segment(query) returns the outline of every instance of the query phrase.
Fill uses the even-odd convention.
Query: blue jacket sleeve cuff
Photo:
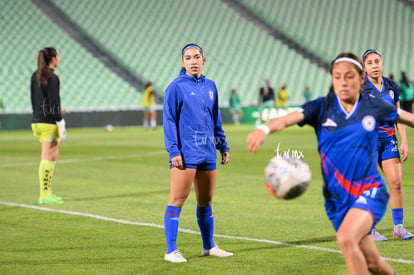
[[[170,151],[169,154],[169,158],[170,160],[175,157],[180,155],[182,154],[178,151]]]

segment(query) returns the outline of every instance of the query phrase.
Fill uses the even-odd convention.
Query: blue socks
[[[165,233],[167,245],[167,253],[170,253],[176,250],[177,250],[176,242],[177,238],[178,229],[179,223],[179,218],[181,210],[180,208],[174,206],[170,206],[168,205],[165,212],[164,219],[164,223]]]
[[[214,247],[215,246],[213,241],[214,225],[214,220],[212,212],[212,206],[204,207],[197,206],[197,221],[200,229],[203,242],[203,245],[204,249],[210,249]]]
[[[396,208],[392,209],[392,216],[394,224],[394,225],[401,224],[403,223],[404,213],[403,214],[404,210],[403,208]]]
[[[177,250],[177,243],[176,245],[179,223],[179,217],[182,209],[177,207],[168,205],[165,210],[164,221],[165,234],[167,246],[167,254]],[[214,220],[211,206],[205,207],[201,207],[197,206],[197,220],[200,230],[203,242],[203,249],[212,249],[215,245],[213,241],[214,225]]]

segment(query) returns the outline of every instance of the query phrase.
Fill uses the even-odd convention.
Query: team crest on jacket
[[[373,131],[375,129],[376,121],[374,117],[370,115],[366,115],[362,120],[362,125],[365,130],[369,132]]]
[[[394,99],[395,94],[393,90],[389,90],[389,94],[392,99]]]
[[[210,99],[213,100],[214,99],[214,95],[213,91],[210,90],[209,93]]]

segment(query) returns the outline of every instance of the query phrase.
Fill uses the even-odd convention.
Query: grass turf
[[[50,212],[32,208],[0,204],[0,274],[275,274],[346,274],[346,267],[336,244],[334,231],[325,214],[323,206],[322,185],[315,135],[310,127],[299,128],[295,126],[277,134],[270,135],[256,155],[247,154],[245,140],[252,125],[235,126],[224,125],[231,151],[231,162],[225,166],[219,165],[213,208],[215,219],[215,240],[221,248],[235,253],[234,257],[223,259],[200,256],[202,245],[195,216],[196,203],[193,190],[182,211],[178,239],[178,247],[189,260],[188,264],[174,264],[163,262],[163,256],[166,248],[163,228],[163,215],[169,194],[168,154],[164,151],[162,129],[147,132],[140,127],[115,128],[110,134],[100,128],[68,129],[68,139],[62,144],[53,187],[56,194],[64,198],[65,204],[43,207],[55,211],[73,211],[69,212]],[[2,131],[0,135],[0,201],[37,206],[38,188],[37,172],[40,155],[40,146],[30,131]],[[290,149],[303,151],[304,159],[312,168],[312,183],[304,195],[292,201],[277,200],[270,196],[264,187],[263,168],[274,154],[278,144],[282,150]],[[377,244],[382,256],[388,258],[398,274],[410,274],[414,269],[413,241],[392,241],[392,221],[390,208],[384,218],[376,228],[391,240]],[[414,164],[410,158],[404,165],[405,217],[405,226],[409,231],[414,232],[414,182]],[[414,144],[414,130],[407,129],[409,145]],[[122,220],[130,223],[99,219],[95,216]]]

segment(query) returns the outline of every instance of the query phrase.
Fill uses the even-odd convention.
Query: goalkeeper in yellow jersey
[[[275,104],[278,109],[280,108],[284,108],[288,107],[288,90],[286,85],[283,85],[280,89],[278,94],[278,98],[276,100]]]
[[[154,87],[152,83],[148,82],[146,85],[146,89],[144,90],[143,95],[142,104],[144,108],[144,115],[143,126],[146,130],[150,127],[155,130],[157,126],[156,121],[155,100]]]

